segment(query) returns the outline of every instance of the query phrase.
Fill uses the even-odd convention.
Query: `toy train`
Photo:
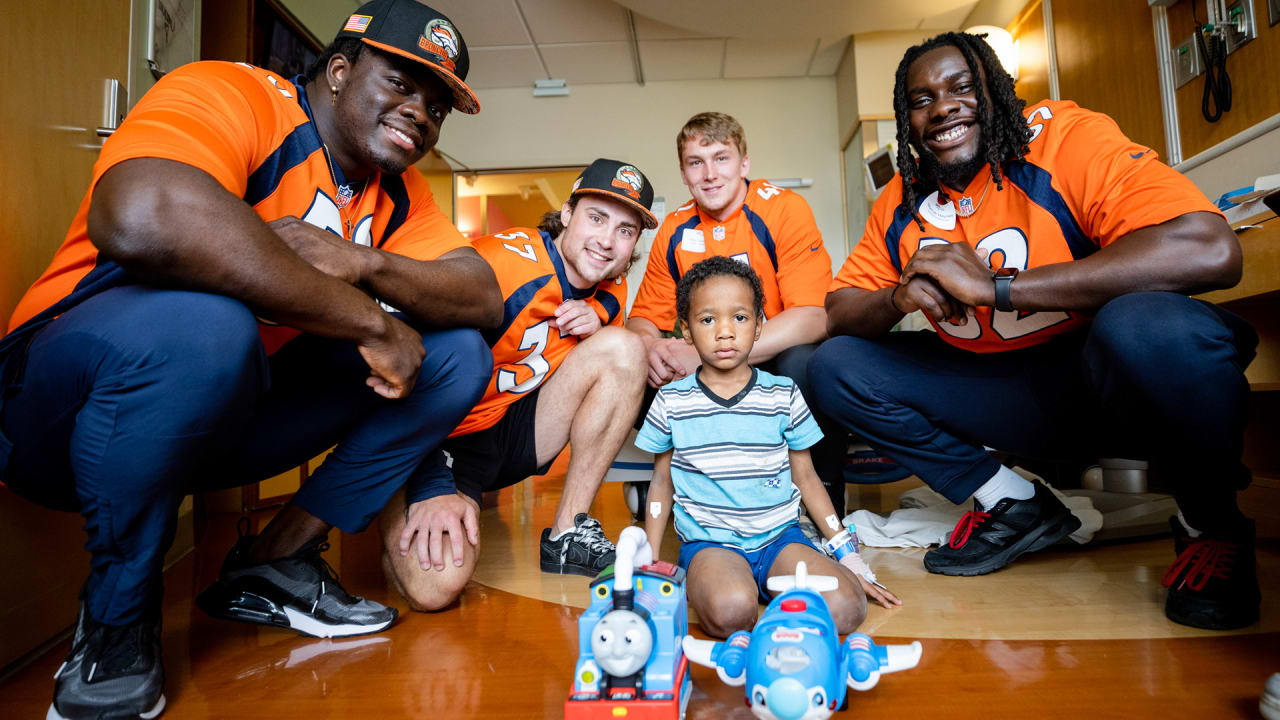
[[[863,691],[875,686],[882,674],[916,667],[922,654],[921,644],[878,646],[866,634],[852,633],[841,643],[830,611],[820,592],[836,589],[837,578],[808,574],[805,562],[797,563],[795,576],[770,577],[767,588],[777,593],[751,632],[737,632],[721,643],[686,636],[682,643],[688,659],[714,669],[726,684],[746,687],[748,704],[756,717],[768,720],[810,720],[827,718],[845,703],[846,686]]]
[[[634,525],[624,530],[619,539],[615,564],[601,573],[590,584],[591,603],[579,619],[579,656],[575,669],[572,690],[564,706],[565,718],[570,720],[625,717],[632,720],[684,718],[692,687],[682,643],[689,629],[683,570],[667,562],[654,562],[644,531]]]

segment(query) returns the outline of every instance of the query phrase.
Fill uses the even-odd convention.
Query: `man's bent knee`
[[[1196,300],[1175,293],[1159,292],[1144,292],[1124,295],[1110,301],[1099,310],[1090,329],[1090,342],[1117,358],[1137,358],[1141,361],[1157,360],[1179,350],[1192,351],[1201,345],[1205,337],[1226,337],[1229,331],[1218,319],[1198,305]]]
[[[619,327],[610,326],[601,329],[585,341],[580,347],[589,348],[595,358],[604,361],[604,365],[609,369],[630,374],[638,374],[642,376],[647,372],[647,361],[643,342],[638,335]]]
[[[410,609],[419,612],[433,612],[447,608],[457,600],[474,570],[475,564],[475,551],[468,543],[464,547],[464,561],[461,567],[455,566],[446,536],[445,551],[445,566],[443,570],[424,569],[420,566],[415,552],[411,549],[408,554],[401,556],[397,547],[389,546],[384,549],[382,564],[387,580],[396,591],[403,597]]]
[[[401,555],[399,547],[400,538],[405,526],[405,501],[404,490],[395,493],[384,509],[379,519],[384,548],[382,566],[387,582],[405,599],[411,610],[429,612],[444,609],[455,601],[471,577],[478,559],[478,549],[463,537],[463,561],[460,567],[454,564],[449,535],[442,536],[442,547],[444,554],[444,566],[443,570],[425,569],[420,565],[415,542],[406,554]]]

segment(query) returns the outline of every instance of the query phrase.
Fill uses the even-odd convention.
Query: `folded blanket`
[[[864,545],[874,547],[927,547],[945,542],[956,524],[973,505],[956,505],[926,486],[904,492],[898,500],[903,509],[893,511],[886,516],[863,510],[851,512],[844,521],[856,524],[859,541]],[[1079,544],[1089,543],[1102,525],[1102,515],[1088,498],[1066,496],[1049,487],[1081,521],[1081,527],[1069,537]],[[1033,482],[1040,479],[1020,468],[1013,469]]]

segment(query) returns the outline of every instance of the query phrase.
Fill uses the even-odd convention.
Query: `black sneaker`
[[[314,637],[338,637],[376,633],[390,626],[397,616],[397,611],[378,603],[348,594],[338,581],[337,575],[320,554],[330,547],[323,537],[315,539],[288,557],[257,564],[248,564],[248,551],[254,536],[243,535],[229,553],[218,581],[197,597],[196,604],[209,615],[218,618],[286,628]]]
[[[1193,539],[1176,516],[1170,518],[1177,556],[1161,582],[1168,590],[1164,612],[1168,618],[1183,625],[1214,630],[1228,630],[1247,626],[1259,621],[1260,591],[1257,579],[1254,546],[1255,528],[1252,520],[1245,520],[1238,536],[1230,539],[1214,538],[1204,535]]]
[[[975,499],[974,511],[966,513],[953,530],[948,542],[924,555],[924,566],[931,573],[958,576],[971,576],[991,573],[1004,567],[1024,553],[1037,551],[1055,543],[1078,529],[1081,521],[1042,483],[1036,482],[1034,496],[1026,500],[1002,499],[988,511],[981,511]]]
[[[76,720],[80,718],[157,718],[166,706],[163,691],[165,677],[162,663],[159,620],[141,620],[121,627],[99,624],[88,617],[86,605],[82,602],[71,650],[55,675],[54,699],[46,714],[46,720]]]
[[[584,513],[578,513],[574,519],[574,527],[554,541],[550,539],[551,528],[543,529],[540,544],[540,567],[543,572],[562,574],[570,573],[594,577],[615,561],[616,548],[604,533],[601,524]]]

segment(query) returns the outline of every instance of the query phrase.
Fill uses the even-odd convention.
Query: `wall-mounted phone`
[[[1170,55],[1173,65],[1174,87],[1179,88],[1185,85],[1203,73],[1203,65],[1200,53],[1197,48],[1194,34],[1171,48]]]
[[[1247,42],[1256,38],[1258,34],[1253,0],[1207,0],[1208,23],[1220,32],[1225,41],[1227,54],[1234,52]],[[1269,0],[1272,4],[1276,0]]]

